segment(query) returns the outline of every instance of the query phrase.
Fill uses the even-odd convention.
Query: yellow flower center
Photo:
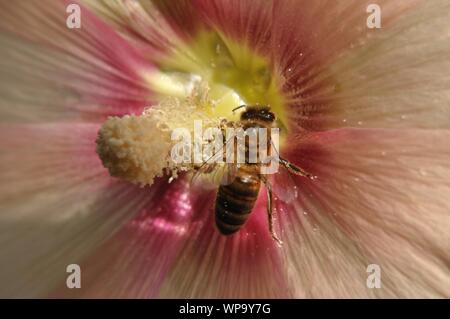
[[[286,116],[283,108],[284,102],[279,88],[280,81],[279,76],[274,73],[268,59],[258,54],[244,44],[238,43],[221,34],[206,31],[199,33],[197,37],[188,43],[178,45],[176,50],[163,59],[159,66],[164,76],[154,76],[149,80],[153,83],[160,81],[159,87],[165,86],[164,93],[179,96],[179,87],[185,77],[195,75],[209,84],[209,98],[215,103],[209,111],[212,116],[226,117],[231,120],[239,119],[231,111],[234,107],[244,104],[250,105],[254,104],[269,105],[277,115],[279,127],[287,127]],[[168,87],[175,89],[172,94],[168,91]],[[160,82],[164,77],[165,83]]]

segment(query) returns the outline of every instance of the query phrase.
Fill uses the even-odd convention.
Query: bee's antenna
[[[246,107],[245,103],[244,105],[241,105],[237,107],[232,110],[233,113],[237,110],[241,108]]]

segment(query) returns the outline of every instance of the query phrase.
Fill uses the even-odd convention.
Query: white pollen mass
[[[171,139],[171,133],[173,129],[183,127],[193,132],[193,120],[202,120],[206,126],[218,126],[218,119],[211,119],[204,110],[187,100],[182,105],[179,100],[174,98],[145,110],[142,115],[126,115],[122,117],[109,117],[99,131],[97,141],[97,152],[105,168],[107,168],[111,176],[117,177],[141,186],[152,185],[156,176],[160,177],[166,174],[175,178],[179,172],[193,170],[193,165],[188,163],[178,164],[174,163],[170,156],[172,147],[177,143]]]

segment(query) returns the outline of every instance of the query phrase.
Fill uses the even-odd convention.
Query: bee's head
[[[265,105],[252,105],[250,106],[245,106],[245,110],[241,115],[241,120],[257,120],[271,123],[275,121],[275,115],[274,113],[270,111],[270,107]]]

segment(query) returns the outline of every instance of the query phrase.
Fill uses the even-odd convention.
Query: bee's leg
[[[314,176],[301,168],[291,163],[287,160],[280,157],[279,159],[279,163],[285,167],[288,171],[296,175],[298,175],[306,177],[312,179],[314,179]]]
[[[269,231],[273,239],[280,245],[282,245],[282,241],[278,238],[274,230],[273,225],[273,215],[272,198],[273,198],[271,185],[265,176],[260,176],[266,187],[268,199],[267,200],[267,211],[268,217]]]

